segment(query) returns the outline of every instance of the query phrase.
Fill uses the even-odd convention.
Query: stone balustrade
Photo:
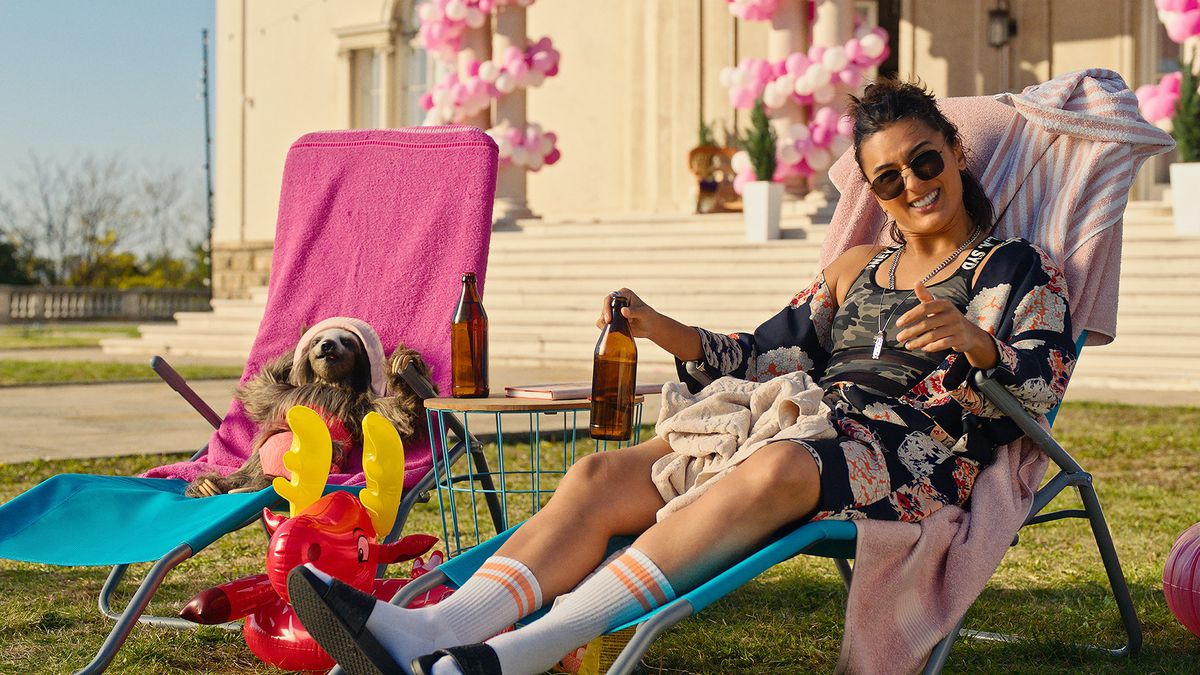
[[[0,285],[0,323],[63,320],[124,320],[137,321],[168,320],[179,311],[208,311],[210,307],[210,292],[203,289],[120,289]]]

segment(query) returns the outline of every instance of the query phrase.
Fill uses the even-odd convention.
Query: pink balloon
[[[861,84],[863,79],[861,71],[860,71],[851,67],[839,72],[838,76],[842,84],[851,88],[856,88]]]
[[[552,165],[558,162],[561,157],[560,151],[556,148],[554,148],[545,156],[544,163],[547,166]]]
[[[852,62],[855,62],[863,56],[862,47],[857,38],[852,38],[844,45],[844,50],[848,59]]]
[[[788,56],[784,62],[786,71],[796,76],[801,75],[807,69],[811,62],[805,54],[797,52]]]
[[[426,93],[421,96],[420,100],[420,104],[423,109],[428,111],[433,108],[433,98],[431,93]]]
[[[1200,7],[1200,0],[1156,0],[1156,8],[1161,11],[1170,12],[1185,12]]]
[[[1176,43],[1182,43],[1189,38],[1200,34],[1200,9],[1193,9],[1188,11],[1171,14],[1166,26],[1169,38]]]
[[[752,109],[756,98],[753,92],[744,88],[738,88],[730,91],[730,100],[733,107],[739,109]]]

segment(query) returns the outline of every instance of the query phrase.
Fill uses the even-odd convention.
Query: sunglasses
[[[938,176],[944,171],[945,165],[941,152],[932,148],[921,153],[908,162],[907,166],[920,180],[929,180]],[[870,188],[880,200],[891,200],[901,195],[905,189],[905,181],[900,169],[892,169],[879,174],[870,184]]]

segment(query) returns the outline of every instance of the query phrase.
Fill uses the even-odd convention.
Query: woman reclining
[[[728,375],[758,381],[802,369],[821,386],[838,437],[824,440],[777,440],[762,447],[688,505],[656,522],[664,498],[651,480],[651,467],[672,449],[659,437],[632,447],[585,457],[570,469],[551,500],[512,536],[452,597],[435,606],[412,611],[378,602],[310,567],[296,569],[290,580],[291,597],[305,626],[349,673],[537,673],[551,668],[566,652],[700,584],[786,528],[811,520],[864,518],[919,521],[946,504],[966,505],[976,477],[1000,447],[1022,433],[968,385],[974,370],[987,370],[1037,416],[1060,402],[1075,360],[1063,275],[1042,251],[1022,239],[998,241],[988,236],[993,223],[993,206],[968,168],[957,131],[922,88],[897,81],[879,81],[851,102],[855,156],[872,193],[890,219],[895,247],[859,246],[840,256],[783,310],[750,333],[723,335],[684,325],[658,313],[627,288],[625,313],[636,336],[650,339],[677,357],[681,379],[696,391],[701,385],[684,367],[689,361],[712,378]],[[568,591],[542,619],[511,632],[495,634]],[[607,541],[617,535],[637,536],[630,548],[602,564]]]

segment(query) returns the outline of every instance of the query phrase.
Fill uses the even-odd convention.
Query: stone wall
[[[256,286],[264,286],[268,285],[273,250],[271,241],[259,241],[246,243],[216,242],[212,255],[213,277],[213,297],[217,299],[250,298],[249,289]]]

